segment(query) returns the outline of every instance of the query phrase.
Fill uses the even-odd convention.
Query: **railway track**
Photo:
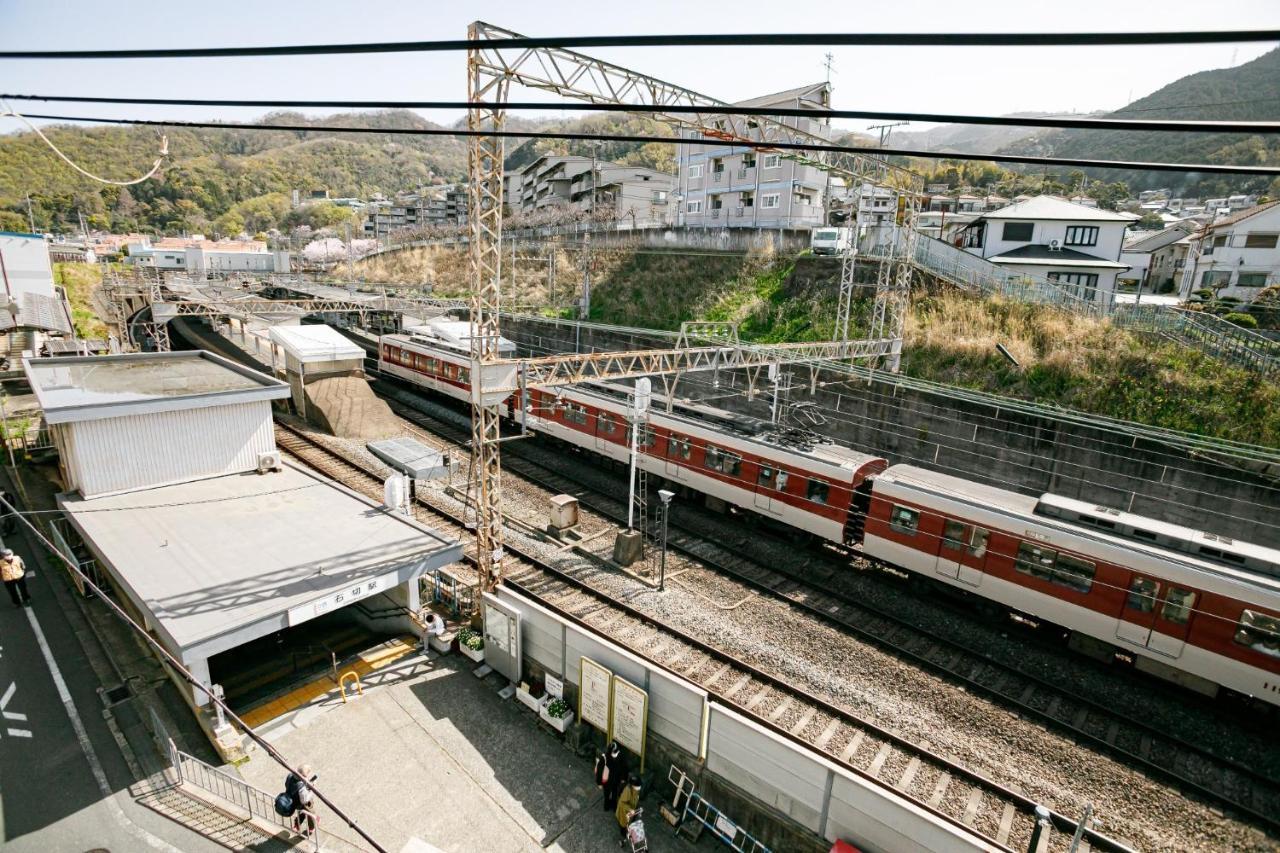
[[[513,536],[506,544],[505,583],[555,611],[618,642],[663,669],[705,688],[714,700],[748,716],[783,737],[817,751],[854,772],[896,789],[945,821],[977,833],[998,846],[1011,850],[1025,850],[1035,821],[1036,803],[1026,796],[830,702],[810,694],[783,679],[639,611],[563,569],[553,566],[520,545]],[[320,443],[293,427],[277,422],[277,444],[280,449],[342,483],[372,497],[381,498],[383,481],[378,473]],[[465,541],[469,536],[457,511],[420,492],[417,502],[439,518],[438,524]],[[1083,834],[1090,849],[1123,852],[1129,848],[1089,828]],[[1075,831],[1075,822],[1060,814],[1049,812],[1063,842]]]
[[[1201,746],[1176,737],[1150,723],[1075,694],[1043,678],[1027,673],[947,636],[921,628],[891,613],[822,585],[841,569],[836,560],[808,561],[804,574],[775,565],[763,566],[758,555],[744,547],[708,539],[706,534],[672,521],[667,543],[671,548],[748,587],[783,600],[809,616],[855,636],[988,699],[1140,769],[1143,773],[1257,821],[1273,833],[1280,832],[1280,782],[1247,764],[1217,754]],[[580,505],[617,523],[626,523],[626,502],[516,451],[504,455],[504,469],[554,494],[568,493],[578,497]],[[470,436],[453,424],[418,409],[413,391],[398,391],[388,395],[396,413],[417,426],[454,441],[465,442]]]

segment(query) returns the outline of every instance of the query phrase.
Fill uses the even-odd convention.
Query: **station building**
[[[306,649],[322,672],[340,651],[335,636],[373,643],[411,627],[406,611],[417,611],[419,577],[461,559],[462,545],[333,481],[282,460],[275,444],[271,402],[290,396],[290,385],[205,351],[24,360],[24,368],[57,447],[64,491],[57,500],[67,522],[126,607],[204,683],[221,685],[238,711],[269,695],[271,682],[300,676],[296,663]],[[212,731],[208,695],[179,681],[184,695]],[[213,733],[220,747],[228,732]]]

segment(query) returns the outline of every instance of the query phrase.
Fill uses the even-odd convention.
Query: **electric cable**
[[[500,38],[224,47],[73,50],[0,50],[0,59],[117,59],[266,57],[339,54],[404,53],[616,47],[884,46],[981,47],[1186,45],[1280,41],[1280,29],[1232,30],[1061,33],[766,33],[618,35],[531,37],[514,34]]]
[[[3,94],[0,99],[107,104],[286,108],[425,109],[465,110],[474,108],[491,109],[498,106],[505,111],[573,111],[623,113],[658,113],[674,115],[723,115],[760,117],[847,118],[877,120],[899,119],[914,122],[1067,129],[1258,134],[1280,134],[1280,121],[1180,120],[1149,120],[1099,117],[1007,116],[778,107],[749,108],[731,104],[688,105],[684,104],[517,101],[483,102],[423,100],[312,100],[155,98]]]
[[[937,160],[964,160],[986,162],[1004,162],[1034,165],[1074,166],[1082,168],[1190,173],[1255,175],[1280,177],[1280,167],[1245,165],[1208,164],[1107,160],[1024,155],[948,152],[810,143],[700,138],[692,145],[749,148],[770,151],[813,151],[829,153],[862,155],[880,158],[897,156]],[[582,141],[681,143],[679,138],[653,135],[564,132],[473,130],[457,128],[381,128],[248,123],[238,124],[171,120],[167,121],[27,113],[27,117],[52,121],[180,128],[218,129],[223,131],[255,130],[325,134],[348,133],[354,134],[508,138],[513,139],[566,139]]]
[[[0,98],[1,117],[13,117],[19,119],[32,131],[59,157],[80,174],[102,184],[125,187],[139,184],[151,178],[160,168],[168,152],[168,136],[162,136],[159,155],[149,171],[137,179],[121,181],[104,178],[85,170],[64,153],[35,125],[28,118],[14,110]]]

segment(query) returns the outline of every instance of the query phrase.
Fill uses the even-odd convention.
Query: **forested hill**
[[[1010,145],[1005,151],[1073,157],[1185,162],[1262,164],[1280,161],[1280,137],[1208,133],[1171,133],[1082,130],[1039,132]],[[1110,115],[1137,119],[1280,120],[1280,47],[1250,62],[1231,68],[1205,71],[1186,76]],[[1203,197],[1245,190],[1267,191],[1269,182],[1264,177],[1250,180],[1237,176],[1177,175],[1153,173],[1106,173],[1106,180],[1125,180],[1134,190],[1167,186],[1184,194]]]
[[[377,192],[388,196],[435,182],[454,182],[466,176],[466,138],[446,136],[344,134],[325,129],[333,126],[442,129],[410,111],[386,111],[311,118],[295,113],[273,113],[255,123],[311,126],[314,131],[271,130],[167,128],[170,154],[159,178],[126,189],[104,186],[78,175],[58,159],[32,132],[0,135],[0,230],[27,229],[26,197],[30,195],[38,230],[76,229],[77,211],[81,210],[94,227],[122,231],[233,233],[241,226],[253,232],[285,224],[290,190],[327,189],[331,197],[367,198]],[[89,171],[114,179],[128,179],[145,173],[158,154],[161,128],[146,126],[60,126],[43,130],[65,153]],[[508,129],[587,128],[595,132],[663,134],[657,124],[608,114],[550,122],[508,121]],[[601,146],[599,157],[643,165],[670,166],[666,146],[619,143]],[[526,162],[543,151],[580,153],[581,144],[549,140],[507,140],[508,163]]]

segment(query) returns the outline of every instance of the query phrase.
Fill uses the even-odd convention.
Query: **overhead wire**
[[[1193,173],[1254,175],[1280,177],[1280,167],[1249,165],[1111,160],[1006,154],[983,154],[811,143],[700,138],[694,144],[705,146],[750,148],[773,151],[808,151],[868,155],[878,157],[911,157],[922,159],[1017,163],[1027,165],[1075,166],[1081,168]],[[258,130],[281,132],[334,133],[466,137],[492,137],[508,139],[567,139],[583,141],[681,143],[679,138],[656,135],[568,132],[472,130],[459,128],[378,128],[325,125],[202,122],[175,120],[169,121],[28,113],[27,118],[55,121],[178,128],[216,129],[225,131]]]
[[[30,59],[43,60],[263,57],[342,54],[451,52],[475,50],[514,50],[601,47],[881,46],[981,46],[992,47],[1181,45],[1280,41],[1280,29],[1249,30],[1147,31],[1130,32],[922,33],[786,33],[599,35],[534,37],[512,34],[508,37],[494,38],[225,47],[180,47],[170,48],[71,50],[0,50],[0,59]]]
[[[846,118],[876,120],[900,119],[914,122],[1067,129],[1268,134],[1280,133],[1280,121],[1180,120],[1142,120],[1100,117],[1014,116],[833,109],[829,108],[747,107],[731,104],[707,104],[611,103],[556,101],[503,101],[499,103],[448,100],[234,99],[160,98],[17,94],[2,94],[0,98],[13,100],[132,105],[200,106],[271,108],[319,108],[461,110],[499,107],[505,111],[574,111],[620,113],[659,113],[673,115],[720,115],[754,117]]]
[[[13,117],[19,119],[45,143],[56,155],[80,174],[96,182],[108,185],[126,187],[139,184],[149,179],[158,172],[168,152],[168,136],[162,136],[159,155],[149,170],[139,178],[121,181],[105,178],[88,171],[79,165],[61,150],[40,129],[25,116],[14,110],[0,98],[0,117]]]

